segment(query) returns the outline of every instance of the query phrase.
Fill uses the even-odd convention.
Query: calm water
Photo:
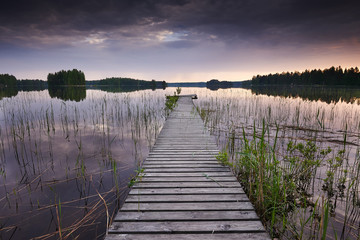
[[[107,219],[111,218],[126,196],[130,179],[147,155],[165,121],[164,110],[165,94],[172,94],[176,88],[168,88],[164,90],[149,90],[125,93],[83,89],[73,90],[14,91],[0,94],[0,208],[0,239],[27,239],[35,236],[41,239],[58,239],[60,234],[64,237],[83,239],[103,239],[106,228]],[[289,140],[298,141],[315,140],[320,148],[332,147],[334,150],[343,148],[345,135],[347,158],[344,168],[353,169],[346,177],[349,183],[358,173],[360,134],[360,106],[356,90],[349,95],[349,91],[342,89],[314,91],[304,90],[299,92],[268,89],[230,89],[214,91],[198,88],[183,88],[181,94],[199,94],[195,104],[199,109],[207,112],[205,121],[208,128],[216,138],[220,149],[225,147],[231,134],[236,133],[235,148],[241,145],[242,128],[250,137],[254,128],[261,129],[264,120],[270,128],[267,138],[273,139],[278,125],[280,142],[278,151],[281,157]],[[359,192],[357,187],[351,194],[351,201],[346,199],[337,192],[332,197],[334,208],[328,236],[335,230],[340,238],[341,234],[351,239],[356,239],[359,235]],[[328,166],[324,165],[323,170],[319,172],[313,192],[313,199],[327,195],[322,189],[322,180]],[[293,213],[290,217],[297,219],[297,214]]]
[[[82,239],[101,239],[104,235],[107,219],[113,216],[115,210],[121,202],[129,189],[127,185],[135,170],[145,158],[164,122],[164,111],[165,91],[146,91],[127,93],[110,93],[94,90],[79,89],[79,93],[75,91],[65,93],[61,90],[55,93],[46,91],[18,92],[16,96],[2,99],[0,103],[0,132],[1,136],[0,149],[1,156],[0,165],[0,228],[0,239],[26,239],[34,237],[55,239],[59,238],[59,229],[63,237],[68,236],[75,238],[80,235]]]
[[[314,142],[319,150],[329,147],[333,150],[322,162],[316,173],[315,178],[311,180],[312,184],[307,192],[309,207],[295,209],[286,216],[292,225],[297,228],[295,236],[300,232],[300,221],[305,222],[314,211],[321,217],[321,208],[312,208],[315,203],[322,204],[328,200],[330,211],[330,219],[327,231],[327,239],[360,239],[360,201],[359,182],[360,160],[359,154],[360,138],[360,100],[357,96],[358,90],[348,90],[355,94],[343,96],[336,94],[331,97],[331,93],[348,92],[343,89],[320,89],[319,94],[315,95],[313,89],[303,90],[296,94],[294,89],[277,91],[267,88],[259,90],[233,89],[219,90],[215,92],[199,91],[196,104],[201,111],[205,113],[205,122],[209,129],[216,138],[221,149],[227,149],[236,159],[236,149],[240,149],[243,143],[243,129],[248,139],[252,139],[255,128],[259,137],[264,123],[266,127],[266,139],[272,146],[278,129],[277,158],[286,166],[286,162],[283,160],[287,153],[287,146],[290,141],[298,143]],[[330,173],[334,173],[332,186],[326,188],[326,179]],[[341,164],[337,164],[336,159],[337,153],[345,148],[345,153],[341,158]],[[310,221],[304,228],[304,239],[308,239]],[[292,238],[295,231],[289,232],[285,234]],[[235,153],[230,151],[235,148]]]

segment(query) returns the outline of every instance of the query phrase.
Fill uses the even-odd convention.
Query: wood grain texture
[[[222,233],[226,232],[230,233],[234,233],[265,232],[264,228],[260,221],[248,220],[250,221],[193,221],[173,222],[169,221],[155,222],[148,222],[145,224],[142,222],[114,222],[109,229],[109,233],[167,233],[171,234],[176,233]]]
[[[237,233],[233,234],[233,233],[222,234],[214,233],[208,234],[156,234],[154,237],[154,234],[112,234],[107,236],[106,239],[111,240],[149,240],[153,239],[160,240],[214,240],[252,240],[266,240],[270,239],[267,233],[259,233],[255,234],[251,233]]]
[[[173,211],[151,212],[147,211],[147,212],[138,211],[126,212],[121,212],[116,216],[115,221],[207,221],[214,220],[218,221],[233,220],[243,220],[241,221],[250,220],[258,220],[258,217],[254,211]]]
[[[148,203],[179,202],[233,202],[237,202],[250,201],[245,194],[220,194],[222,195],[217,194],[187,195],[173,194],[175,195],[129,195],[125,202],[130,203],[142,203],[140,202]]]

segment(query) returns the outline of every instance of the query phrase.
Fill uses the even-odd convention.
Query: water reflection
[[[0,104],[0,239],[29,239],[35,237],[50,239],[58,239],[61,233],[63,238],[68,237],[80,239],[102,239],[105,233],[107,219],[106,208],[112,216],[124,199],[128,190],[127,184],[135,169],[139,167],[153,144],[164,122],[165,91],[146,91],[127,93],[109,93],[96,90],[87,90],[86,97],[78,97],[73,93],[61,93],[67,99],[84,99],[80,102],[59,100],[58,98],[50,98],[47,91],[35,92],[19,92],[17,96],[12,98],[3,98]]]
[[[78,102],[84,100],[86,97],[86,90],[85,86],[81,86],[67,87],[55,86],[57,87],[50,87],[48,88],[49,94],[51,98],[57,98],[61,99],[65,101],[69,100]]]
[[[101,90],[101,91],[117,93],[128,92],[130,92],[142,90],[146,90],[150,89],[154,91],[157,89],[161,89],[165,90],[165,88],[162,88],[154,86],[153,88],[150,88],[146,86],[119,86],[101,85],[89,85],[91,86],[87,86],[87,89]]]
[[[360,99],[360,89],[348,88],[325,87],[323,86],[274,86],[268,85],[270,86],[253,86],[249,89],[255,94],[264,94],[270,96],[296,97],[313,101],[319,100],[327,103],[336,102],[341,100],[350,103],[352,103]]]
[[[13,97],[17,95],[18,94],[18,90],[15,88],[0,88],[0,100],[6,97]]]
[[[295,234],[302,230],[302,237],[307,239],[315,235],[314,229],[320,229],[325,211],[329,211],[329,218],[326,239],[359,239],[358,227],[360,219],[359,171],[360,161],[359,151],[360,143],[360,106],[356,100],[352,100],[357,90],[351,91],[352,95],[346,95],[345,91],[337,89],[333,91],[337,96],[332,97],[325,92],[330,90],[324,88],[321,92],[324,96],[316,95],[317,89],[307,94],[304,88],[297,95],[295,89],[281,93],[274,91],[271,95],[269,89],[256,90],[258,94],[254,94],[255,90],[237,89],[220,90],[215,92],[207,90],[197,90],[198,99],[195,103],[208,128],[215,137],[220,147],[228,152],[228,155],[234,159],[240,158],[245,144],[243,140],[245,136],[255,149],[265,145],[256,145],[253,140],[263,141],[270,149],[274,148],[276,158],[281,164],[279,168],[283,171],[287,169],[298,170],[293,165],[301,162],[301,156],[298,152],[292,156],[296,161],[289,161],[290,142],[304,146],[310,141],[314,144],[313,152],[318,153],[324,151],[330,147],[332,152],[327,155],[325,160],[319,161],[313,176],[309,179],[303,178],[312,182],[303,195],[299,195],[292,203],[295,207],[284,213],[287,228],[281,228],[282,220],[276,222],[287,239],[300,238]],[[309,156],[310,161],[317,159],[317,154]],[[254,152],[249,155],[255,159],[258,152]],[[338,100],[344,98],[344,93],[349,102]],[[271,230],[272,223],[267,223]],[[264,138],[260,137],[264,130]],[[273,156],[260,153],[264,156]],[[302,150],[306,148],[298,147]]]

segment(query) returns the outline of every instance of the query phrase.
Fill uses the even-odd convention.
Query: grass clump
[[[217,155],[215,157],[221,165],[225,166],[228,165],[228,166],[232,164],[229,161],[228,155],[226,151],[222,151]]]
[[[128,187],[130,188],[136,184],[137,183],[142,181],[142,177],[145,175],[143,174],[145,169],[144,168],[140,168],[137,170],[135,170],[136,174],[135,176],[131,178],[129,184],[128,182]]]
[[[165,113],[167,118],[172,110],[173,111],[176,106],[177,102],[179,98],[179,96],[178,96],[181,92],[181,88],[178,87],[174,93],[174,95],[170,96],[166,96],[165,109]]]
[[[250,200],[255,206],[257,212],[264,222],[272,237],[278,237],[291,232],[292,236],[298,237],[303,234],[293,230],[288,231],[293,225],[287,221],[292,212],[310,207],[315,211],[308,218],[300,223],[302,229],[306,225],[311,225],[324,228],[324,219],[319,218],[317,212],[313,207],[329,207],[327,201],[323,201],[322,204],[313,203],[312,198],[311,187],[315,178],[317,169],[324,161],[327,155],[331,152],[330,148],[321,150],[311,140],[304,143],[299,143],[289,142],[284,156],[279,160],[276,151],[277,133],[273,144],[266,140],[266,127],[264,122],[261,135],[257,134],[254,127],[253,138],[249,139],[243,130],[242,147],[237,151],[234,159],[229,161],[226,152],[222,152],[216,157],[220,163],[232,167]]]
[[[166,96],[166,100],[165,105],[166,110],[170,110],[171,111],[175,108],[177,101],[179,97],[180,96],[173,95],[175,96]]]

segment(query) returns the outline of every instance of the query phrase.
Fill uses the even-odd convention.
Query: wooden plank
[[[166,140],[164,140],[160,139],[156,140],[156,144],[155,146],[157,145],[166,147],[167,146],[200,146],[198,147],[209,146],[216,147],[218,146],[214,143],[213,139],[206,139],[202,138],[204,139],[194,140],[190,141],[189,138],[187,142],[185,138],[184,141],[179,141],[179,139],[176,139],[176,141]],[[202,142],[199,142],[199,140],[202,140]]]
[[[147,212],[136,211],[132,212],[121,212],[115,217],[114,221],[197,221],[216,220],[220,221],[233,220],[258,220],[258,217],[254,211],[173,211],[151,212]]]
[[[191,194],[195,195],[208,194],[225,194],[240,193],[244,193],[243,189],[238,187],[234,188],[202,188],[198,187],[200,188],[178,188],[150,189],[152,188],[144,189],[139,188],[137,189],[132,189],[129,193],[129,195],[135,194],[139,194],[143,195],[148,194],[152,195],[175,194],[173,195],[182,194]]]
[[[185,221],[183,222],[148,222],[145,224],[142,222],[114,222],[112,226],[109,229],[109,233],[172,233],[170,234],[179,233],[222,233],[226,232],[231,233],[238,233],[261,232],[265,231],[260,221],[193,221],[189,222]]]
[[[156,139],[156,144],[163,144],[167,145],[174,144],[181,144],[190,145],[191,143],[196,145],[200,143],[202,144],[217,145],[214,143],[214,139],[206,137],[198,138],[186,139],[180,140],[182,139],[176,139],[161,137],[160,137]],[[199,142],[200,141],[202,142]]]
[[[160,146],[155,146],[152,148],[153,152],[158,153],[156,152],[164,151],[168,152],[172,151],[173,152],[177,152],[182,151],[180,152],[191,151],[191,152],[195,151],[197,152],[201,150],[216,151],[216,155],[219,152],[215,147],[211,146],[206,146],[207,145],[203,146],[165,146],[158,147]]]
[[[211,177],[233,177],[233,175],[230,171],[220,172],[208,172],[204,171],[206,172],[159,172],[149,172],[141,174],[141,176],[152,177],[202,177],[206,176]]]
[[[230,172],[230,170],[228,168],[224,167],[203,168],[198,168],[192,167],[194,168],[163,168],[153,169],[149,168],[145,169],[144,170],[145,173],[156,172],[160,172],[158,173],[164,172],[162,173],[171,172],[198,172],[202,173],[209,172],[221,172],[219,171],[226,172]]]
[[[180,152],[172,152],[166,151],[168,152],[150,152],[149,155],[150,157],[161,156],[179,157],[214,157],[218,154],[205,151],[198,151]]]
[[[202,168],[197,168],[193,167],[191,168],[158,168],[154,169],[150,168],[145,168],[144,171],[145,173],[156,172],[160,173],[163,172],[163,173],[170,172],[198,172],[202,173],[209,172],[230,172],[230,170],[229,169],[224,167]]]
[[[213,182],[211,181],[220,182],[233,182],[238,180],[233,176],[227,177],[207,177],[203,176],[199,177],[193,177],[189,176],[185,177],[167,177],[169,176],[161,177],[156,177],[146,176],[146,175],[141,178],[141,182],[188,182]]]
[[[214,156],[218,154],[220,152],[217,150],[210,150],[206,149],[202,150],[179,150],[175,149],[165,150],[161,150],[153,149],[151,153],[151,155],[156,155],[156,154],[160,155],[160,154],[164,155],[168,154],[169,155],[206,155],[212,155]]]
[[[217,155],[219,151],[215,152],[210,152],[206,150],[202,150],[196,151],[193,150],[189,151],[182,151],[176,150],[176,152],[166,151],[167,152],[162,152],[158,151],[156,152],[151,151],[149,154],[149,156],[158,155],[166,155],[175,156],[176,158],[176,155],[181,156],[187,156],[185,155],[192,156],[204,156],[208,157],[211,156],[215,156]]]
[[[158,240],[198,240],[196,239],[205,240],[239,240],[243,239],[250,240],[268,240],[270,239],[267,233],[229,233],[223,234],[219,233],[199,234],[175,234],[170,234],[113,234],[107,235],[106,239],[109,240],[147,240],[151,239]]]
[[[193,161],[197,160],[202,161],[208,161],[213,160],[217,161],[217,159],[213,156],[176,156],[168,157],[164,156],[160,155],[162,156],[152,156],[147,158],[146,161],[156,160],[163,161]]]
[[[212,160],[180,160],[176,161],[176,160],[157,160],[147,159],[145,163],[144,161],[144,165],[149,165],[166,164],[187,164],[191,163],[202,164],[214,164],[214,163],[218,164],[218,161],[214,159]]]
[[[217,188],[222,187],[220,188],[237,187],[241,187],[239,182],[235,181],[231,182],[217,182],[213,181],[203,182],[144,182],[140,181],[140,182],[135,183],[133,187],[134,189],[137,188],[196,188],[201,187],[206,188],[204,187],[211,188]]]
[[[211,135],[207,133],[201,133],[185,134],[180,132],[174,133],[170,133],[166,132],[168,133],[160,133],[159,137],[166,136],[167,138],[178,139],[194,138],[199,139],[204,138],[211,138]]]
[[[219,167],[219,164],[217,163],[209,163],[203,164],[194,162],[190,162],[186,164],[148,164],[145,162],[142,166],[142,167],[147,169],[152,168],[162,169],[163,168],[215,168]]]
[[[177,139],[173,141],[169,140],[163,140],[159,139],[161,140],[157,140],[154,146],[162,146],[166,147],[179,146],[206,146],[217,147],[217,145],[215,144],[214,143],[212,139],[204,139],[190,140],[186,141],[186,139],[183,140]],[[217,149],[219,148],[215,148]]]
[[[225,210],[230,211],[253,210],[255,210],[250,202],[234,202],[230,204],[227,202],[216,202],[215,204],[211,202],[187,202],[181,203],[183,202],[177,203],[144,203],[138,202],[140,203],[126,203],[122,206],[121,211],[190,211],[188,210],[195,211],[205,210],[209,211],[214,210],[218,211]]]
[[[220,202],[218,201],[227,202],[236,202],[249,201],[249,200],[245,194],[226,194],[208,195],[204,194],[202,195],[130,195],[127,197],[125,202],[131,203],[146,202],[148,203],[153,202],[157,203],[166,202]]]

